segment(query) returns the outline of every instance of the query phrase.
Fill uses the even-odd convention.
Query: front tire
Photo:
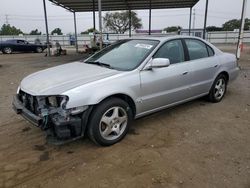
[[[128,131],[130,123],[132,119],[132,111],[128,104],[124,101],[118,98],[111,98],[106,100],[105,100],[96,106],[93,111],[91,116],[90,117],[90,121],[88,129],[88,135],[91,140],[97,144],[104,146],[109,146],[114,144],[118,142],[124,138]]]
[[[225,75],[221,74],[215,79],[215,80],[210,90],[208,97],[209,101],[215,103],[220,102],[223,98],[226,93],[227,89],[227,80]]]
[[[12,49],[11,47],[4,47],[3,51],[1,51],[5,54],[11,54],[13,50]]]

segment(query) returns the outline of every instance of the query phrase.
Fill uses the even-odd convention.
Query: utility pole
[[[73,13],[74,19],[74,23],[75,37],[75,43],[76,51],[78,54],[78,45],[77,32],[76,19],[76,15],[74,11]]]
[[[151,35],[151,24],[152,20],[151,22],[152,18],[152,14],[151,16],[152,12],[152,2],[151,1],[153,0],[149,0],[149,35]]]
[[[98,0],[98,5],[99,19],[99,25],[100,39],[100,49],[102,49],[103,43],[103,38],[102,40],[103,35],[102,37],[103,33],[102,35],[102,9],[101,0]]]
[[[5,24],[8,25],[9,23],[9,19],[7,13],[5,16]]]
[[[191,34],[191,29],[192,15],[192,7],[190,7],[190,13],[189,17],[190,15],[189,20],[189,37]]]
[[[47,46],[48,54],[46,55],[51,56],[50,49],[49,35],[48,28],[47,12],[46,8],[46,4],[45,0],[43,0],[44,12],[45,21],[46,31],[46,36]]]
[[[196,17],[195,9],[193,9],[193,26],[192,27],[194,31],[195,27],[195,18],[196,20],[195,15]]]
[[[241,52],[243,45],[244,30],[245,20],[246,13],[247,7],[247,0],[243,0],[242,12],[241,17],[241,26],[239,32],[239,36],[238,40],[237,49],[236,55],[237,59],[240,59]]]
[[[206,33],[207,21],[208,7],[208,0],[206,0],[206,4],[205,11],[204,21],[203,34],[203,39],[207,38],[206,37]]]

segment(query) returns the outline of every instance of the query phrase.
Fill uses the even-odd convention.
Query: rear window
[[[17,43],[17,41],[15,40],[6,40],[6,42],[11,43]]]

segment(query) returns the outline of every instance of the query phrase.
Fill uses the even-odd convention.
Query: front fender
[[[91,83],[85,84],[79,87],[75,88],[63,93],[63,95],[67,95],[69,98],[69,100],[66,106],[67,109],[81,106],[90,105],[94,105],[99,103],[106,98],[110,96],[118,94],[122,94],[126,95],[130,97],[136,102],[140,93],[140,80],[138,71],[134,71],[130,72],[125,72],[127,73],[117,75],[97,81]]]

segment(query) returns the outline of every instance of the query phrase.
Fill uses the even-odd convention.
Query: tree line
[[[31,35],[42,35],[42,32],[37,29],[31,30],[31,32],[29,33],[24,33],[21,29],[14,27],[16,26],[12,26],[9,24],[3,24],[0,30],[0,35],[18,35],[22,34]],[[52,36],[54,34],[61,35],[63,34],[61,29],[59,28],[55,28],[55,29],[51,31]]]
[[[107,12],[103,18],[104,26],[104,31],[109,32],[122,34],[128,31],[130,27],[130,25],[132,30],[141,29],[142,27],[142,22],[141,18],[139,18],[136,12],[132,11],[131,12],[127,11],[123,11],[119,12]],[[23,34],[36,35],[40,35],[43,33],[37,29],[32,30],[30,33],[25,33],[21,31],[21,29],[14,27],[16,26],[12,26],[9,24],[3,24],[0,30],[0,35],[16,35]],[[232,31],[236,29],[239,29],[241,24],[241,20],[236,19],[232,19],[224,23],[221,27],[213,26],[209,26],[205,29],[209,32],[210,31]],[[172,27],[167,27],[163,29],[163,31],[170,32],[177,32],[179,31],[183,28],[179,26],[170,26]],[[61,29],[59,28],[55,28],[55,29],[51,31],[52,36],[54,34],[61,35],[63,34]],[[245,21],[244,30],[250,30],[250,19],[246,18]],[[91,28],[87,30],[80,33],[82,34],[86,34],[92,32],[98,32],[98,31]],[[129,19],[131,16],[131,20]]]

